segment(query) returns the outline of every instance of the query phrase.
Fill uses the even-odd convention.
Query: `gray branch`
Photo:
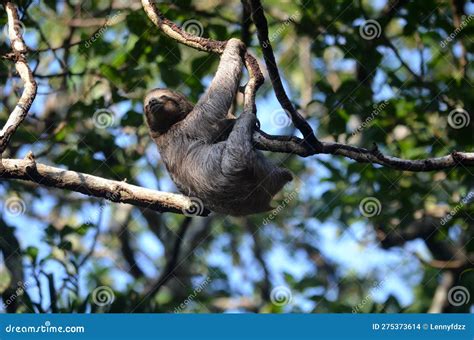
[[[204,216],[210,212],[203,207],[199,200],[176,194],[158,191],[129,184],[123,181],[116,181],[86,174],[62,169],[38,163],[37,164],[31,152],[25,159],[0,159],[0,178],[24,180],[37,183],[44,186],[70,190],[98,198],[104,198],[111,201],[119,203],[126,203],[142,207],[161,212],[171,212]]]
[[[11,45],[12,53],[8,54],[6,58],[13,60],[17,71],[24,83],[24,90],[17,104],[11,113],[5,125],[0,131],[0,155],[4,152],[11,138],[19,126],[27,115],[32,103],[35,98],[37,90],[37,86],[26,60],[27,48],[22,36],[20,21],[18,15],[17,10],[14,4],[10,2],[5,2],[5,8],[7,13],[8,23],[8,34]]]

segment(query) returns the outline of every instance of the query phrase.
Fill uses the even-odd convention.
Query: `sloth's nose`
[[[153,98],[149,101],[149,105],[158,105],[162,104],[162,101],[156,98]]]
[[[153,112],[160,108],[163,104],[164,103],[160,100],[156,98],[153,98],[149,100],[148,105],[147,105],[149,110]]]

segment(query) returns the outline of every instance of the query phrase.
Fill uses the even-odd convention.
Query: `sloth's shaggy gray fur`
[[[273,197],[288,182],[292,180],[292,174],[286,169],[278,167],[265,158],[262,153],[256,150],[252,144],[252,136],[256,121],[255,114],[244,111],[237,120],[226,118],[234,97],[237,92],[243,64],[242,57],[246,47],[240,40],[231,39],[227,44],[215,76],[209,88],[195,106],[181,93],[167,89],[154,89],[147,94],[144,101],[146,120],[151,135],[157,145],[163,161],[172,179],[183,194],[201,199],[206,207],[216,212],[236,216],[257,213],[272,209],[270,203]]]

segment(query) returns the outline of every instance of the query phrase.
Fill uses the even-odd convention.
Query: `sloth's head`
[[[171,126],[185,118],[189,112],[193,109],[193,105],[184,95],[179,92],[167,89],[152,89],[146,96],[144,102],[144,109],[147,123],[153,136],[157,136],[167,132]]]

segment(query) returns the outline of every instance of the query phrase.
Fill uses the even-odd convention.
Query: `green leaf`
[[[39,249],[36,247],[32,246],[28,246],[26,249],[25,253],[29,256],[30,256],[34,263],[36,262],[37,257],[39,253]]]
[[[121,125],[124,126],[128,126],[139,127],[143,125],[143,115],[135,111],[131,110],[130,110],[126,112],[121,121]]]

